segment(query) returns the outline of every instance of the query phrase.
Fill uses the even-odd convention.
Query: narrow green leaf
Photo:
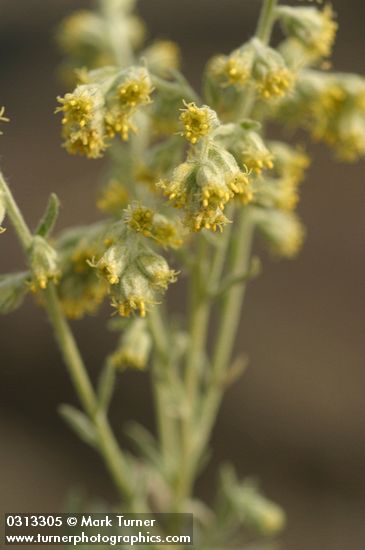
[[[66,404],[64,404],[59,407],[59,413],[72,430],[76,433],[81,440],[93,447],[96,447],[96,441],[97,437],[95,429],[93,425],[86,415],[74,407]]]
[[[52,231],[56,222],[59,212],[60,202],[56,194],[52,193],[49,198],[45,212],[36,229],[35,234],[44,237],[48,237]]]

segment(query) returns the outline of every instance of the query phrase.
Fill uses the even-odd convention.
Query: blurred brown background
[[[279,263],[266,260],[263,275],[250,286],[240,332],[240,342],[251,358],[249,370],[227,397],[213,438],[214,459],[200,482],[199,491],[208,497],[212,494],[216,462],[232,459],[242,476],[252,474],[260,478],[266,493],[284,506],[288,514],[288,527],[283,538],[284,550],[362,550],[365,546],[365,366],[364,362],[365,238],[365,199],[364,164],[336,165],[326,148],[312,147],[315,158],[303,194],[300,210],[308,228],[308,238],[302,254],[296,261]],[[71,435],[56,413],[58,403],[76,401],[44,315],[29,300],[24,308],[0,321],[1,406],[0,497],[2,511],[61,511],[72,486],[83,486],[87,496],[113,499],[113,489],[98,457]],[[52,189],[61,197],[63,207],[58,228],[95,219],[94,197],[102,162],[69,157],[60,147],[59,121],[53,114],[56,96],[64,91],[54,72],[60,59],[53,42],[54,29],[61,18],[75,8],[92,4],[81,0],[0,0],[1,105],[6,105],[11,121],[1,139],[1,164],[30,223],[35,225]],[[251,34],[261,1],[255,0],[140,0],[140,11],[149,26],[151,37],[169,37],[181,43],[188,76],[196,85],[206,57],[217,51],[228,52]],[[364,4],[359,0],[341,0],[333,2],[339,17],[340,29],[334,59],[337,70],[364,72],[365,37],[363,26]],[[122,439],[122,423],[131,417],[151,426],[150,391],[146,375],[132,374],[122,376],[113,407],[113,422]],[[115,338],[103,328],[110,311],[106,309],[102,317],[75,324],[75,329],[90,368],[95,374]],[[22,257],[11,230],[1,237],[1,272],[22,267]]]

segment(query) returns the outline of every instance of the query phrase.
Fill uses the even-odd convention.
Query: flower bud
[[[276,210],[256,209],[255,214],[255,218],[258,230],[271,251],[275,255],[290,258],[296,255],[299,251],[303,243],[305,235],[305,230],[298,216],[292,212],[289,212]]]
[[[94,265],[101,276],[107,280],[110,285],[115,285],[119,282],[121,277],[129,264],[130,259],[129,252],[125,243],[119,243],[110,245],[98,261]]]
[[[274,142],[270,142],[269,145],[274,157],[274,172],[281,177],[290,179],[296,184],[300,183],[303,179],[306,171],[310,164],[310,159],[306,153],[299,148],[292,147],[285,143],[276,141]]]
[[[142,54],[145,59],[150,71],[163,77],[169,76],[170,72],[179,68],[180,62],[180,51],[178,45],[174,42],[166,40],[157,40],[150,46],[144,50]]]
[[[222,55],[215,57],[209,62],[207,70],[208,77],[218,82],[222,87],[233,86],[239,89],[246,85],[251,76],[254,59],[254,49],[249,45],[246,46],[234,51],[230,55],[226,56]]]
[[[167,261],[162,256],[151,253],[149,254],[142,254],[138,256],[136,262],[140,270],[150,281],[153,287],[159,290],[166,290],[170,283],[176,282],[177,278],[177,273],[169,268]]]
[[[108,358],[108,362],[115,367],[120,369],[129,368],[140,370],[146,369],[151,349],[151,337],[148,331],[145,319],[139,318],[135,318],[130,321],[128,326],[121,335],[117,348]]]
[[[54,249],[43,237],[35,236],[33,239],[30,251],[30,264],[32,276],[31,288],[34,292],[38,290],[43,290],[46,288],[49,281],[56,282],[58,281],[60,274],[58,258],[56,251]]]
[[[230,466],[226,466],[221,470],[220,488],[221,490],[219,504],[226,515],[228,513],[231,520],[235,517],[237,521],[261,534],[271,536],[276,534],[284,527],[285,521],[285,516],[281,508],[261,494],[256,486],[252,481],[248,480],[241,482],[237,479],[236,474]]]
[[[239,160],[240,164],[246,167],[248,171],[252,171],[256,174],[260,174],[264,169],[273,169],[273,154],[268,149],[260,135],[254,131],[246,131],[241,134],[239,138],[232,147],[233,152],[236,158]]]
[[[117,312],[124,317],[128,317],[135,311],[139,312],[141,317],[145,317],[148,306],[156,304],[154,293],[149,281],[144,274],[140,271],[136,265],[132,264],[125,271],[118,285],[116,285],[111,288],[112,298],[112,306],[116,308]]]

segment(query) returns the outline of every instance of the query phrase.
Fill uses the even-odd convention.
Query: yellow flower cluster
[[[141,67],[133,67],[118,74],[115,69],[114,74],[102,70],[89,73],[85,77],[86,83],[77,86],[75,91],[57,99],[61,105],[55,112],[62,112],[63,135],[65,148],[72,154],[80,154],[92,158],[98,158],[103,154],[108,144],[108,140],[118,134],[125,142],[129,137],[129,133],[136,130],[132,118],[138,108],[149,103],[153,88],[147,70]]]
[[[116,86],[116,89],[109,93],[109,99],[106,110],[105,119],[108,136],[112,138],[118,134],[124,142],[129,139],[129,133],[136,130],[131,118],[137,109],[142,106],[149,104],[151,101],[151,95],[153,88],[148,72],[143,68],[133,68],[122,75],[122,82]]]
[[[108,292],[108,285],[97,277],[95,271],[90,265],[93,259],[100,256],[103,251],[103,246],[101,242],[101,237],[102,229],[97,226],[95,228],[89,227],[84,229],[80,228],[75,235],[72,231],[61,237],[57,248],[59,252],[60,260],[60,269],[61,273],[59,283],[57,288],[61,306],[66,316],[72,319],[79,319],[83,317],[87,314],[94,314],[103,301]]]
[[[214,231],[221,229],[229,221],[224,214],[224,210],[227,203],[237,195],[245,205],[252,200],[252,191],[248,173],[241,171],[233,155],[218,145],[212,144],[208,148],[206,161],[190,160],[179,165],[173,172],[171,178],[160,180],[157,184],[164,194],[175,207],[184,209],[184,224],[193,231],[199,231],[204,228]]]
[[[302,45],[304,53],[314,60],[321,58],[330,56],[331,54],[337,31],[338,25],[334,19],[334,15],[331,5],[326,5],[322,11],[313,7],[299,7],[281,6],[278,11],[285,34],[298,42]]]
[[[56,109],[56,112],[62,112],[63,116],[62,121],[63,129],[62,134],[65,140],[64,144],[68,152],[72,154],[83,154],[90,158],[99,158],[104,151],[106,146],[103,123],[101,112],[103,107],[104,101],[103,97],[98,86],[79,85],[73,93],[68,93],[62,98],[57,98],[61,106]]]
[[[254,86],[258,94],[265,100],[280,98],[286,95],[292,89],[295,79],[295,74],[287,67],[283,58],[277,51],[265,45],[259,40],[255,38],[240,48],[233,51],[229,56],[219,56],[213,59],[208,65],[207,73],[208,79],[212,82],[217,82],[221,88],[226,88],[232,86],[238,91],[243,89],[248,85]]]
[[[125,40],[129,41],[134,47],[138,47],[142,44],[145,34],[145,29],[142,21],[128,10],[122,14],[120,9],[116,12],[116,16],[113,21],[113,32],[110,32],[110,24],[103,14],[96,11],[82,9],[73,13],[62,22],[58,30],[56,38],[61,50],[68,54],[67,62],[62,65],[62,74],[69,81],[74,82],[74,70],[84,66],[93,69],[101,67],[110,66],[116,63],[115,54],[113,43],[114,37],[123,34]]]
[[[108,247],[98,260],[89,263],[108,285],[112,304],[121,316],[129,316],[133,311],[138,311],[142,317],[146,314],[149,305],[157,304],[156,293],[165,291],[169,284],[176,281],[177,273],[170,269],[165,259],[147,246],[128,226],[128,215],[124,223],[119,221],[110,231],[110,238],[103,241],[108,243]]]
[[[139,312],[141,317],[145,317],[147,311],[149,306],[157,304],[156,297],[156,292],[160,292],[166,290],[168,284],[175,282],[177,275],[175,271],[169,269],[167,262],[162,257],[152,252],[145,255],[141,253],[126,268],[124,272],[120,274],[120,283],[111,286],[110,291],[112,298],[112,305],[122,317],[129,317],[135,311]]]
[[[310,159],[304,152],[299,149],[295,149],[281,142],[271,142],[270,148],[274,155],[274,178],[269,182],[271,185],[273,204],[276,208],[289,211],[295,209],[299,201],[299,186],[304,178],[305,172],[310,164]]]
[[[352,161],[365,155],[365,79],[356,75],[326,74],[311,70],[302,71],[294,95],[283,104],[278,115],[289,121],[294,126],[301,126],[309,130],[314,139],[325,142],[333,148],[340,159],[348,161]]]

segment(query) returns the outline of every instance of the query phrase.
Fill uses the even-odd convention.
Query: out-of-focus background
[[[250,355],[250,368],[227,395],[213,439],[214,458],[199,484],[199,492],[209,498],[212,493],[217,462],[232,459],[241,475],[257,475],[268,495],[285,506],[289,523],[283,538],[283,550],[362,550],[365,546],[365,374],[364,354],[365,288],[365,164],[345,165],[335,163],[326,148],[313,146],[314,161],[303,191],[300,211],[308,228],[308,238],[301,256],[295,261],[275,263],[266,259],[262,276],[251,284],[240,329],[239,346]],[[1,406],[0,498],[2,511],[61,511],[71,488],[79,485],[88,497],[114,499],[114,492],[100,460],[68,431],[56,413],[58,403],[76,401],[44,314],[29,301],[20,311],[0,320]],[[0,0],[0,103],[6,106],[10,121],[1,140],[1,165],[31,226],[37,222],[51,190],[56,191],[63,203],[58,229],[73,223],[93,221],[97,213],[93,202],[103,162],[70,157],[60,148],[59,121],[54,115],[55,97],[65,91],[55,74],[60,58],[52,39],[59,20],[76,8],[92,5],[84,0]],[[150,30],[150,37],[168,37],[182,44],[185,71],[193,83],[199,86],[199,75],[206,59],[215,52],[228,52],[251,35],[261,0],[140,0],[140,11]],[[333,62],[339,71],[364,72],[365,38],[363,24],[364,6],[360,0],[340,0],[332,2],[341,23]],[[147,376],[132,372],[121,377],[112,413],[116,430],[123,441],[123,422],[133,417],[152,428],[150,390]],[[110,311],[106,308],[100,317],[75,323],[75,330],[89,366],[95,376],[115,337],[103,328]],[[10,228],[0,239],[1,272],[22,267],[22,256]],[[174,291],[177,308],[181,301]]]

